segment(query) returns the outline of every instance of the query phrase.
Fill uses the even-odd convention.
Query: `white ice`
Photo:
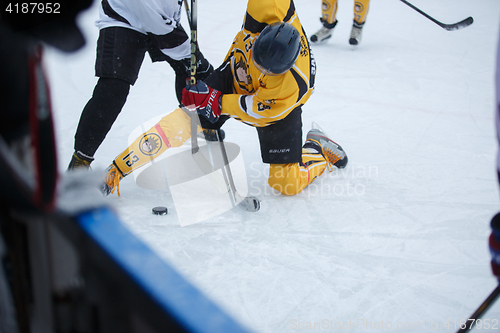
[[[267,187],[267,168],[261,161],[256,130],[231,119],[224,127],[227,140],[240,146],[245,163],[250,193],[262,199],[262,209],[255,214],[233,209],[206,221],[180,228],[169,190],[143,190],[129,176],[122,181],[120,199],[115,194],[107,198],[130,229],[231,315],[254,331],[275,333],[300,331],[313,332],[340,330],[347,331],[406,328],[409,332],[455,332],[461,320],[466,320],[497,285],[489,266],[488,238],[490,220],[500,209],[495,166],[496,143],[494,128],[494,62],[499,29],[500,2],[496,0],[413,0],[414,4],[441,21],[451,24],[472,15],[474,24],[462,30],[449,33],[397,0],[374,0],[371,5],[361,44],[355,49],[348,44],[353,12],[353,0],[339,2],[338,24],[331,39],[323,45],[313,46],[318,68],[315,92],[303,109],[304,137],[314,120],[346,150],[350,162],[346,169],[323,175],[299,195],[285,198]],[[97,3],[79,18],[88,42],[82,51],[69,56],[50,49],[46,52],[46,68],[51,82],[61,173],[66,169],[73,150],[73,137],[82,109],[91,96],[96,80],[94,76],[95,48],[98,32],[93,23],[97,16]],[[95,157],[93,170],[103,170],[128,144],[128,136],[139,124],[172,111],[177,105],[174,93],[174,75],[167,63],[152,63],[146,56],[138,81],[132,88],[127,103]],[[243,20],[247,1],[212,0],[199,2],[198,26],[200,46],[206,57],[215,65],[220,64]],[[319,28],[320,0],[295,0],[298,14],[309,36]],[[483,319],[500,330],[500,300]],[[151,207],[165,205],[171,210],[167,216],[152,216]]]

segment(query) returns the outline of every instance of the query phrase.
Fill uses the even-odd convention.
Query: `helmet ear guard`
[[[280,75],[292,68],[300,53],[301,47],[301,36],[297,29],[288,23],[284,22],[277,22],[265,27],[256,39],[252,48],[252,60],[256,67],[263,73],[267,75]]]

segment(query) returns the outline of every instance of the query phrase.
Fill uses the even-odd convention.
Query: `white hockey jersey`
[[[121,27],[133,29],[143,34],[151,34],[167,38],[180,24],[182,0],[102,0],[99,13],[99,18],[96,22],[96,26],[100,29],[111,27]],[[173,47],[165,48],[161,48],[162,52],[174,59],[178,60],[190,57],[190,41],[188,39]],[[178,40],[178,38],[172,38],[172,40]]]

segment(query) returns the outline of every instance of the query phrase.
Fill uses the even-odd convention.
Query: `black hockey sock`
[[[129,83],[121,79],[107,78],[100,78],[94,90],[93,95],[86,105],[81,115],[80,121],[75,136],[75,151],[79,151],[88,156],[93,156],[100,145],[103,141],[124,105],[128,95],[130,87]]]
[[[353,20],[353,26],[358,28],[362,29],[365,23],[366,22],[360,23],[356,22],[358,21]]]

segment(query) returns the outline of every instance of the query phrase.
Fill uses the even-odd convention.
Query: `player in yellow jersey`
[[[190,137],[190,114],[199,114],[202,128],[219,129],[230,117],[257,128],[263,162],[270,164],[269,185],[285,195],[294,195],[300,192],[327,168],[331,170],[332,165],[342,169],[348,162],[347,156],[341,146],[332,141],[319,129],[313,129],[307,133],[306,143],[302,144],[302,107],[313,92],[316,66],[310,50],[308,41],[291,0],[249,0],[243,26],[236,36],[223,64],[211,73],[204,82],[200,81],[194,86],[184,89],[182,99],[183,106],[166,116],[140,137],[114,160],[108,169],[105,192],[112,193],[119,184],[120,179],[171,147],[178,147]]]
[[[319,43],[331,38],[333,29],[337,24],[338,22],[336,18],[338,0],[322,0],[322,15],[320,20],[323,25],[323,27],[311,36],[311,43]],[[362,35],[362,29],[366,21],[370,0],[354,0],[354,15],[353,24],[350,36],[349,43],[352,45],[357,45],[360,43]]]

